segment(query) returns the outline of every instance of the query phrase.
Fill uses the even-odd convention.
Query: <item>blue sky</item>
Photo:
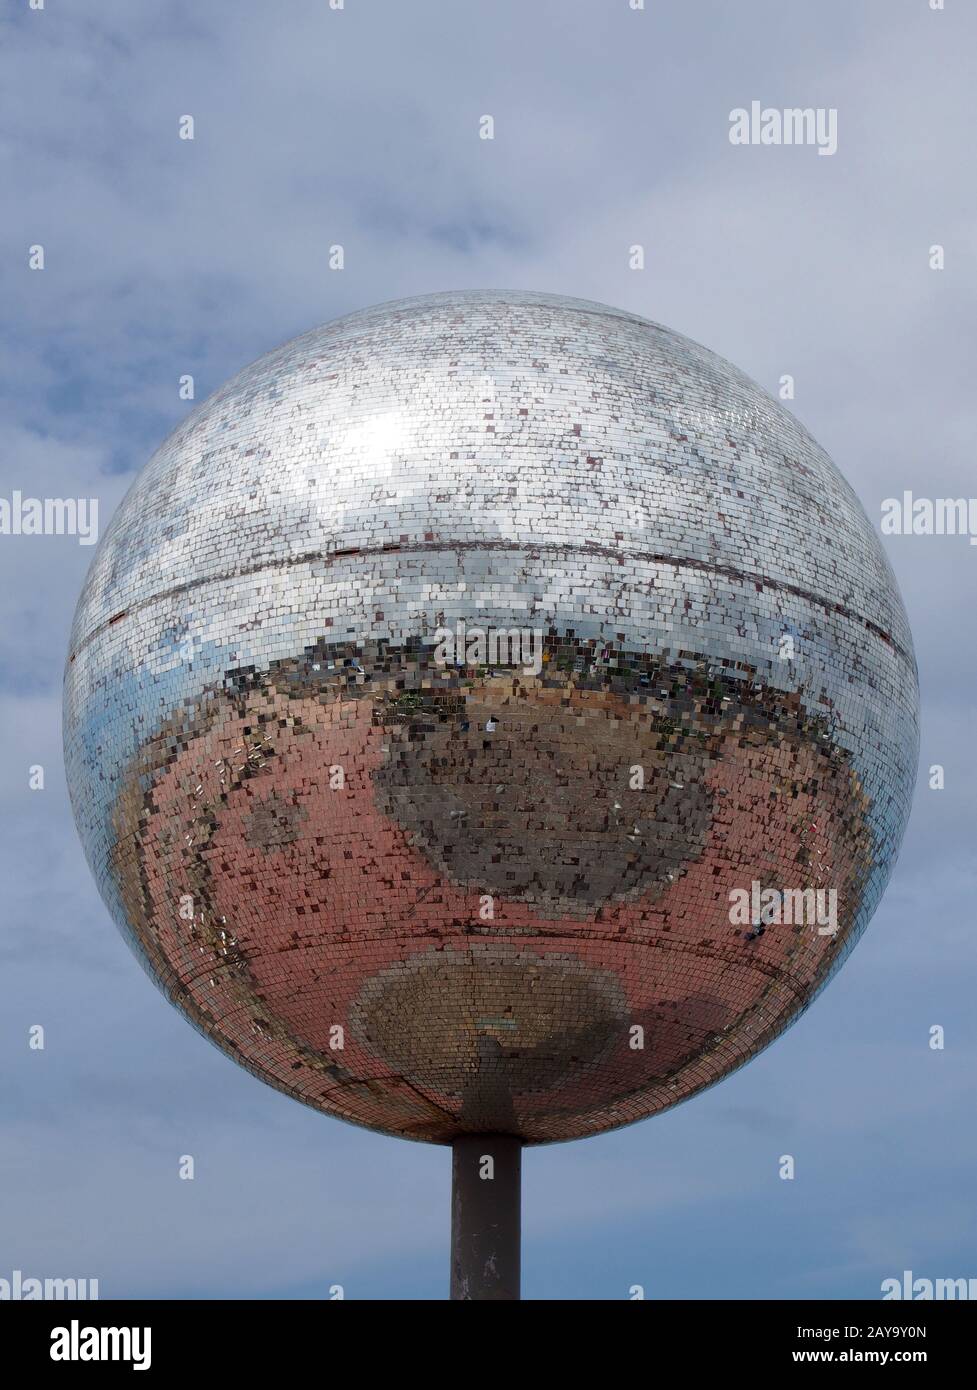
[[[926,0],[652,1],[639,13],[620,0],[457,3],[452,0],[281,0],[274,6],[97,0],[30,11],[22,0],[0,24],[0,180],[7,196],[0,226],[0,495],[99,496],[102,526],[151,451],[183,416],[178,377],[192,372],[199,401],[247,362],[312,325],[375,302],[441,289],[488,286],[548,290],[627,307],[709,345],[774,393],[782,373],[796,377],[795,412],[850,479],[873,521],[885,496],[973,494],[976,262],[971,65],[977,10],[956,0],[934,13]],[[66,537],[0,537],[0,707],[3,725],[0,980],[0,1275],[98,1276],[104,1296],[321,1297],[338,1281],[352,1298],[444,1297],[447,1273],[449,1152],[369,1135],[301,1108],[234,1067],[169,1009],[123,944],[97,894],[71,823],[60,763],[60,690],[68,627],[91,550]],[[878,914],[840,975],[788,1035],[741,1072],[673,1113],[607,1137],[526,1154],[524,1296],[622,1299],[636,1282],[653,1298],[878,1297],[881,1280],[909,1268],[926,1277],[977,1276],[975,1071],[975,549],[958,537],[885,537],[914,628],[923,703],[921,767],[945,766],[945,791],[921,783],[901,859]],[[838,151],[729,145],[729,112],[751,103],[838,108]],[[45,245],[46,270],[28,271],[27,247]],[[645,245],[646,270],[628,270],[628,246]],[[931,244],[946,246],[946,270],[928,269]],[[328,269],[329,245],[344,244],[345,270]],[[782,1153],[795,1155],[796,1180],[778,1179]],[[477,139],[482,114],[495,116],[495,141]],[[31,764],[45,767],[44,791],[27,789]],[[194,142],[176,138],[184,113],[195,116]],[[193,1183],[176,1176],[184,1153],[197,1161]],[[32,1024],[47,1032],[42,1053],[26,1045]],[[943,1052],[927,1046],[934,1023],[946,1029]]]

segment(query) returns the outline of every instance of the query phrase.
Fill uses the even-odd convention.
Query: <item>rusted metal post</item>
[[[460,1137],[453,1142],[452,1177],[451,1300],[519,1300],[520,1292],[521,1186],[521,1139],[510,1135],[476,1134]]]

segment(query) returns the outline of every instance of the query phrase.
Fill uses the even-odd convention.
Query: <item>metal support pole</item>
[[[518,1300],[520,1296],[521,1170],[522,1140],[510,1135],[474,1134],[457,1138],[453,1144],[452,1175],[451,1300]]]

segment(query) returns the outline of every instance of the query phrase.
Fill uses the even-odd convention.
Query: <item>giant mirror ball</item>
[[[488,291],[434,294],[370,308],[303,334],[246,368],[187,416],[150,460],[105,530],[77,607],[66,668],[65,749],[73,808],[89,862],[110,911],[153,979],[199,1030],[254,1075],[316,1109],[388,1134],[445,1144],[470,1131],[508,1133],[532,1144],[591,1135],[660,1112],[722,1078],[782,1033],[836,970],[879,904],[908,816],[918,750],[916,669],[905,611],[878,539],[849,485],[798,421],[731,365],[692,341],[631,313],[557,295]]]

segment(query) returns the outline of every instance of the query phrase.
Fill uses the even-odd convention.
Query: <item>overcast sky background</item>
[[[883,497],[975,495],[974,405],[977,370],[973,55],[977,46],[977,5],[955,0],[933,13],[927,0],[650,0],[640,13],[621,0],[375,0],[188,3],[12,0],[0,25],[0,416],[0,495],[99,496],[101,526],[156,446],[191,406],[178,399],[178,377],[193,373],[198,402],[249,361],[311,326],[371,303],[441,289],[489,286],[546,290],[607,302],[664,323],[720,352],[774,394],[783,372],[796,377],[794,410],[851,481],[876,525]],[[238,1070],[165,1003],[123,944],[94,887],[70,818],[61,760],[60,692],[70,618],[92,551],[69,537],[0,537],[0,883],[0,1275],[98,1276],[104,1297],[322,1297],[338,1282],[350,1298],[446,1296],[450,1151],[373,1136],[305,1109]],[[977,1277],[975,934],[975,548],[959,537],[885,538],[914,629],[923,702],[921,779],[903,854],[876,918],[840,975],[790,1033],[734,1077],[671,1113],[606,1137],[528,1152],[524,1165],[524,1296],[621,1299],[639,1282],[649,1298],[877,1297],[886,1276]],[[839,151],[729,145],[729,112],[756,99],[769,106],[837,107]],[[943,763],[947,789],[929,791],[924,772]],[[45,271],[28,270],[27,247],[45,245]],[[178,1180],[179,1155],[195,1155],[196,1180]],[[328,270],[328,246],[345,246],[346,270]],[[46,790],[28,791],[28,766],[45,767]],[[628,270],[631,244],[646,246],[646,270]],[[929,270],[931,244],[946,245],[946,270]],[[45,1026],[45,1051],[28,1050],[28,1028]],[[783,1153],[795,1155],[796,1180],[777,1177]],[[194,142],[176,137],[184,113],[195,116]],[[946,1028],[945,1051],[928,1048],[931,1025]],[[477,138],[484,113],[495,116],[495,141]]]

